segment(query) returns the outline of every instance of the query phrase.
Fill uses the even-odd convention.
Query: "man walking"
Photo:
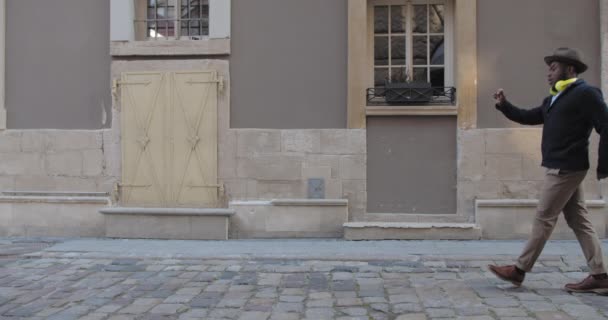
[[[600,294],[608,294],[608,278],[600,241],[591,223],[585,205],[582,183],[589,168],[588,150],[589,138],[593,128],[600,134],[600,142],[597,175],[598,180],[608,177],[608,108],[604,102],[601,91],[576,77],[587,70],[587,65],[582,62],[581,56],[577,50],[568,48],[560,48],[544,59],[548,67],[548,79],[551,89],[551,95],[545,98],[541,106],[531,109],[522,109],[514,106],[507,99],[503,90],[499,89],[495,95],[496,107],[509,119],[518,123],[528,125],[543,125],[542,144],[542,166],[547,169],[532,230],[529,240],[515,265],[503,266],[490,265],[489,269],[499,278],[518,286],[523,282],[526,272],[530,272],[555,227],[559,215],[562,211],[569,226],[574,232],[581,246],[590,270],[590,275],[580,283],[566,284],[565,289],[571,292],[594,292]]]

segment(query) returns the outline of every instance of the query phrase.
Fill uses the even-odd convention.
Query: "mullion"
[[[388,23],[387,27],[388,31],[387,45],[388,47],[388,75],[389,79],[391,82],[393,81],[392,76],[392,23],[392,5],[388,5]]]
[[[187,15],[186,15],[188,19],[187,26],[187,36],[190,36],[191,34],[190,27],[191,29],[191,19],[190,21],[191,15],[191,2],[190,0],[186,0],[187,4]]]
[[[427,82],[429,82],[430,84],[431,78],[431,70],[430,43],[430,24],[431,26],[430,19],[430,5],[428,4],[426,5],[427,9],[427,18],[426,16],[427,24],[427,50],[426,55],[427,55],[426,59],[429,66],[427,68]]]

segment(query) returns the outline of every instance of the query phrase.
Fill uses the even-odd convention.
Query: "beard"
[[[566,71],[564,67],[564,70],[562,70],[558,78],[558,81],[561,81],[570,79],[570,78],[567,71]]]

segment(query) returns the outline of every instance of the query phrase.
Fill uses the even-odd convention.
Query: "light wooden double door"
[[[159,207],[213,207],[217,205],[219,189],[217,178],[217,115],[218,87],[221,82],[216,71],[202,72],[156,72],[124,73],[121,78],[122,180],[120,187],[120,201],[123,206]]]

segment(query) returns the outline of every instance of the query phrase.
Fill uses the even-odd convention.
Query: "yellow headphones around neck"
[[[572,78],[570,79],[557,81],[553,88],[551,88],[550,93],[554,96],[563,91],[570,85],[578,80],[578,78]]]

